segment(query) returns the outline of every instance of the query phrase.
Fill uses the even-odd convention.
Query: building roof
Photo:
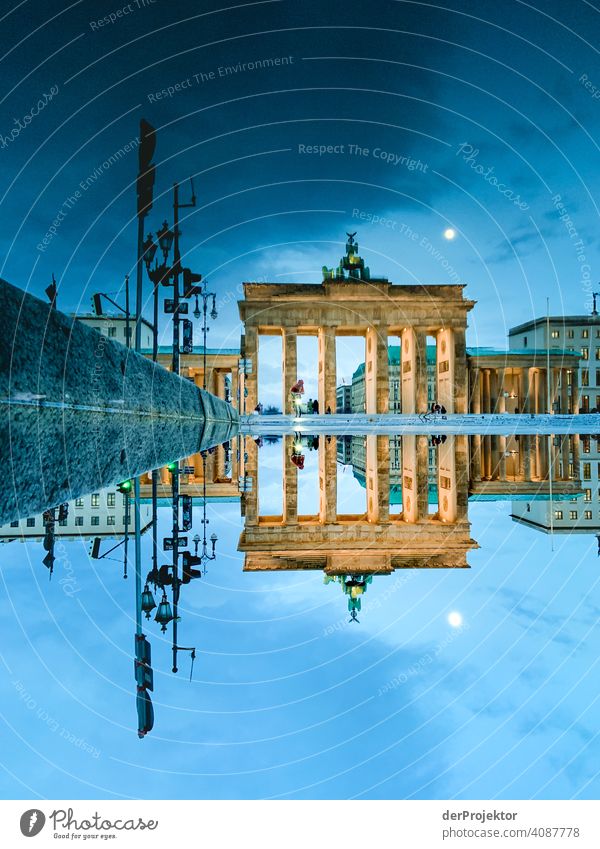
[[[86,320],[91,320],[110,323],[119,322],[125,323],[126,319],[125,315],[117,314],[107,314],[99,316],[94,313],[71,313],[71,316],[79,320],[85,319]],[[153,325],[148,321],[142,317],[142,324],[146,325],[148,328],[153,329]],[[135,323],[135,319],[131,315],[129,320],[132,325]]]
[[[562,316],[539,317],[509,329],[508,333],[509,337],[518,334],[535,329],[539,326],[543,326],[548,322],[551,324],[559,324],[563,326],[596,325],[600,325],[600,315],[595,316],[588,314],[586,315]]]
[[[503,356],[509,357],[516,356],[523,356],[539,358],[547,357],[548,353],[553,357],[570,357],[581,358],[580,352],[557,348],[545,349],[532,348],[514,349],[505,350],[488,347],[466,347],[467,356],[476,357],[488,356],[492,357]]]

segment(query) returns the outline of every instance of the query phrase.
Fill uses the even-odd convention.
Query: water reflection
[[[202,580],[213,560],[219,568],[220,542],[207,517],[207,506],[238,502],[243,525],[237,546],[244,556],[243,572],[320,571],[324,582],[341,590],[350,623],[364,622],[363,598],[374,582],[397,570],[468,569],[470,553],[480,547],[472,536],[468,510],[471,502],[498,500],[511,503],[512,519],[539,529],[538,508],[550,517],[573,512],[572,503],[588,497],[580,479],[580,437],[513,436],[318,436],[296,433],[278,437],[235,437],[139,475],[139,501],[133,499],[134,484],[127,480],[46,509],[42,515],[15,519],[0,528],[2,542],[35,541],[40,545],[39,564],[53,576],[56,544],[83,538],[89,542],[89,558],[122,563],[124,577],[131,571],[131,543],[134,539],[135,571],[141,582],[136,595],[126,592],[132,619],[144,615],[148,634],[136,629],[136,677],[140,736],[151,730],[155,719],[149,693],[154,688],[150,641],[163,633],[171,644],[173,673],[179,669],[180,652],[188,655],[190,679],[202,636],[182,611],[182,599],[190,594],[202,602]],[[151,562],[141,556],[142,539],[152,538]]]

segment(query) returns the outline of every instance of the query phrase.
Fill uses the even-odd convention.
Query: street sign
[[[163,551],[172,551],[174,547],[174,538],[164,538],[163,543]],[[178,548],[183,548],[188,545],[188,541],[187,537],[178,537]]]
[[[173,299],[165,299],[164,304],[164,312],[168,314],[173,314],[175,311],[175,304]],[[189,306],[187,302],[180,302],[178,310],[180,314],[188,314],[188,306]]]
[[[195,471],[194,466],[184,466],[182,470],[182,473],[188,475],[194,475]]]

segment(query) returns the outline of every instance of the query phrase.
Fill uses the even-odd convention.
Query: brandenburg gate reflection
[[[282,511],[280,515],[260,515],[261,474],[258,444],[246,437],[245,472],[253,484],[241,497],[244,525],[238,548],[245,554],[244,571],[322,570],[327,578],[337,578],[349,594],[370,576],[410,568],[469,568],[468,553],[479,545],[471,536],[468,509],[469,499],[566,499],[581,491],[578,468],[569,463],[569,451],[576,456],[579,437],[510,437],[467,436],[429,437],[424,435],[393,437],[370,435],[363,437],[320,437],[318,441],[318,514],[300,515],[298,509],[298,477],[303,471],[293,459],[299,455],[293,434],[283,438]],[[344,439],[360,442],[361,477],[364,481],[366,510],[362,513],[338,513],[338,481],[339,459],[347,453],[337,443]],[[354,464],[351,450],[345,461]]]

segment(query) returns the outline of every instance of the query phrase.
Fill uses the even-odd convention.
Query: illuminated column
[[[538,473],[537,452],[537,436],[533,435],[529,437],[529,465],[531,476],[531,480],[537,480],[539,477]]]
[[[318,390],[319,410],[321,414],[326,413],[328,408],[334,414],[336,410],[336,354],[335,327],[320,327],[318,333],[318,358],[319,362],[318,369]]]
[[[569,480],[570,444],[570,439],[568,435],[563,435],[561,438],[561,451],[562,473],[562,480]]]
[[[366,439],[366,478],[367,500],[367,517],[369,522],[378,523],[387,522],[389,518],[390,472],[389,441],[389,437],[369,435]]]
[[[245,475],[251,479],[249,491],[245,492],[242,497],[242,501],[244,508],[245,525],[258,525],[259,507],[259,498],[258,489],[259,485],[258,476],[258,446],[253,438],[248,438],[245,442],[245,450],[247,455],[245,463]]]
[[[499,369],[497,373],[498,385],[497,413],[506,413],[506,400],[505,393],[507,389],[506,385],[507,381],[507,371],[504,369]]]
[[[429,440],[428,436],[420,435],[416,437],[417,484],[417,492],[418,518],[422,520],[427,519],[428,515],[429,489],[428,484],[428,458]]]
[[[454,439],[451,435],[445,442],[438,446],[437,450],[438,458],[438,515],[441,522],[454,523],[457,518],[457,496],[455,462],[455,448]]]
[[[437,402],[446,408],[448,413],[455,413],[455,332],[449,328],[437,330],[436,339],[436,358]],[[463,407],[466,403],[466,386],[461,385],[459,396],[459,406]],[[466,379],[466,370],[462,376],[462,385]]]
[[[491,391],[490,370],[486,368],[482,370],[482,412],[485,414],[491,412]]]
[[[401,398],[402,412],[405,414],[411,414],[416,412],[416,345],[415,333],[412,328],[404,328],[401,334]]]
[[[335,437],[328,437],[321,435],[319,442],[319,482],[320,504],[320,523],[335,523],[337,518],[337,441]]]
[[[521,390],[519,399],[520,401],[520,412],[527,413],[531,412],[531,399],[530,376],[530,369],[523,366],[521,374]]]
[[[481,435],[475,435],[471,437],[470,447],[471,445],[471,476],[473,481],[477,482],[481,481],[482,469],[481,467],[482,463],[482,439]]]
[[[198,451],[193,457],[194,477],[201,479],[203,478],[203,462],[201,454]]]
[[[481,371],[478,367],[474,367],[471,371],[471,411],[475,414],[481,414]]]
[[[574,479],[579,480],[580,478],[580,438],[578,434],[572,436],[572,443],[573,465],[573,475]]]
[[[506,436],[499,436],[498,439],[499,463],[498,470],[498,477],[500,481],[506,481],[506,452],[507,444]]]
[[[465,435],[459,435],[454,437],[448,437],[448,441],[452,440],[454,442],[455,470],[456,498],[456,521],[468,520],[468,499],[469,485],[468,462],[468,437]]]
[[[291,388],[298,381],[297,368],[297,332],[296,328],[282,328],[282,390],[283,394],[282,403],[282,411],[286,414],[293,414],[296,412],[294,402],[291,393]]]
[[[580,399],[581,394],[579,385],[577,372],[573,369],[572,376],[572,396],[573,400],[572,411],[573,414],[578,414],[580,409],[581,404]]]
[[[415,523],[418,519],[417,453],[416,436],[412,435],[406,435],[402,437],[402,520],[408,523]]]
[[[389,371],[388,348],[388,330],[386,326],[370,327],[366,331],[365,346],[365,378],[366,412],[371,414],[382,413],[387,413],[389,409]]]
[[[231,377],[231,403],[234,408],[238,410],[240,409],[239,398],[239,373],[237,365],[232,368]]]
[[[298,468],[291,462],[291,458],[294,448],[294,435],[285,435],[283,441],[283,520],[284,524],[298,523]]]
[[[258,331],[256,327],[246,325],[244,339],[244,356],[251,361],[249,372],[245,376],[244,382],[247,393],[245,400],[245,407],[246,413],[251,413],[255,408],[258,403],[258,358],[259,344]]]
[[[564,368],[560,370],[561,381],[560,392],[560,410],[561,414],[567,414],[569,411],[568,384],[568,370]]]
[[[529,435],[520,435],[520,451],[522,458],[524,481],[532,481],[531,456],[530,444],[532,437]]]
[[[498,396],[499,392],[498,381],[498,373],[496,368],[492,368],[489,370],[490,392],[490,412],[493,413],[497,412]]]
[[[559,378],[560,370],[553,368],[551,370],[551,387],[550,404],[551,412],[554,413],[556,408],[555,409],[556,402],[558,398],[558,392]]]
[[[453,404],[452,411],[456,413],[469,413],[468,398],[468,384],[466,350],[466,337],[464,328],[457,328],[452,331],[453,335]]]

